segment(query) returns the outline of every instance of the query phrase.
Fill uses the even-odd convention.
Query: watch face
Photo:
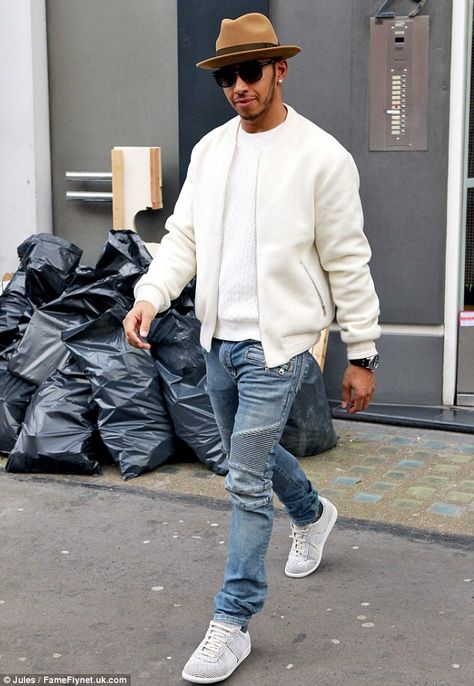
[[[370,370],[370,371],[374,371],[378,368],[379,364],[379,356],[378,354],[368,359],[366,368]]]

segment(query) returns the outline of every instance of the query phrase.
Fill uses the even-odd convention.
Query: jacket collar
[[[287,117],[285,121],[286,126],[282,127],[281,133],[282,137],[295,124],[299,116],[295,110],[290,106],[286,103],[283,104],[287,110]],[[228,139],[230,144],[235,144],[236,139],[241,120],[238,115],[229,120],[227,124],[229,130],[232,134]]]

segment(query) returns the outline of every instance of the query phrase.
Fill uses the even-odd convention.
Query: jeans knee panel
[[[280,425],[276,424],[271,426],[255,429],[236,432],[232,435],[231,442],[230,464],[237,467],[241,467],[255,474],[263,474],[267,468],[270,454]]]

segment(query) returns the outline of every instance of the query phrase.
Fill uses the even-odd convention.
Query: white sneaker
[[[323,511],[321,517],[315,522],[306,526],[291,525],[293,541],[285,569],[285,574],[290,577],[297,578],[306,576],[314,572],[320,564],[324,545],[337,519],[337,508],[328,500],[322,497],[319,499],[323,506]]]
[[[251,643],[248,631],[243,633],[240,626],[212,620],[204,639],[193,653],[183,669],[182,678],[193,683],[208,684],[220,682],[228,678],[249,654],[251,650]]]

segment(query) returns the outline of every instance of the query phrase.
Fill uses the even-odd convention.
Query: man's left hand
[[[349,364],[345,372],[343,379],[343,387],[341,408],[346,409],[349,414],[353,414],[359,411],[367,409],[372,399],[376,384],[375,373],[361,367]]]

